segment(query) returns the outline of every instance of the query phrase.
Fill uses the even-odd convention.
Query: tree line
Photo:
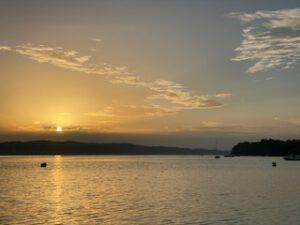
[[[287,141],[268,139],[262,139],[261,141],[257,142],[245,142],[239,143],[232,148],[232,150],[231,154],[239,156],[284,156],[292,154],[296,155],[300,155],[300,140],[285,140]]]

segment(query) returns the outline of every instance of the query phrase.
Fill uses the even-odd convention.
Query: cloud
[[[109,118],[115,118],[113,119],[128,117],[159,117],[174,114],[174,110],[166,108],[156,105],[145,106],[133,105],[120,105],[116,106],[112,106],[106,107],[102,110],[97,112],[93,112],[85,113],[86,116],[94,117]]]
[[[186,88],[181,84],[166,80],[157,80],[150,84],[149,89],[157,93],[152,95],[148,96],[148,100],[152,101],[155,100],[166,100],[178,106],[182,109],[191,109],[210,108],[219,107],[224,104],[206,95],[200,95],[194,94]]]
[[[110,80],[113,83],[132,85],[133,86],[147,88],[155,93],[147,97],[147,99],[150,103],[156,100],[164,100],[169,102],[175,105],[175,110],[184,109],[195,109],[206,108],[219,107],[224,104],[214,99],[210,98],[206,95],[197,95],[193,94],[189,91],[181,84],[172,81],[160,79],[152,82],[148,82],[142,81],[139,77],[135,76],[120,76],[114,77]]]
[[[288,122],[293,125],[296,126],[298,126],[299,128],[300,124],[300,118],[291,118],[293,119],[289,119]]]
[[[165,128],[165,132],[186,133],[210,133],[208,132],[215,133],[237,134],[250,134],[255,132],[256,127],[243,124],[215,121],[204,121],[200,122],[195,122],[192,124],[183,124],[179,125],[177,124],[173,126],[172,125]]]
[[[245,128],[245,126],[240,124],[236,124],[220,122],[216,121],[203,121],[200,127],[200,129],[208,130],[223,131],[221,130],[230,131],[237,131],[241,129],[241,128]]]
[[[21,55],[29,57],[30,59],[40,63],[48,63],[53,65],[59,67],[89,74],[103,75],[105,76],[110,75],[114,75],[129,74],[126,67],[116,67],[111,65],[107,63],[102,63],[101,65],[97,64],[93,64],[90,62],[91,56],[81,55],[77,51],[71,50],[67,50],[61,47],[49,47],[42,45],[23,44],[18,46],[13,47],[9,47],[5,50],[10,50],[15,52]]]
[[[145,81],[139,76],[134,75],[128,71],[127,67],[117,67],[107,63],[97,64],[91,63],[91,56],[87,55],[83,55],[74,50],[68,50],[61,47],[50,47],[42,45],[24,44],[12,47],[6,46],[1,46],[2,50],[8,50],[27,57],[34,61],[41,63],[48,63],[55,66],[87,74],[103,75],[109,82],[116,84],[123,84],[138,87],[147,88],[154,93],[146,97],[147,102],[161,101],[162,100],[173,105],[171,107],[173,112],[185,109],[196,109],[220,107],[224,104],[220,102],[216,99],[221,98],[229,97],[229,94],[221,94],[214,96],[194,94],[181,84],[171,81],[161,79],[152,81]],[[156,106],[150,105],[149,108],[143,110],[154,110],[153,114],[167,114],[168,112],[162,110],[163,106],[158,106],[156,102]]]
[[[102,42],[102,39],[98,38],[92,38],[91,40],[99,43]]]
[[[266,77],[265,80],[268,81],[273,80],[275,78],[273,77]]]
[[[213,121],[203,121],[198,124],[194,124],[189,127],[190,128],[183,129],[183,131],[197,132],[208,133],[210,132],[215,133],[236,134],[254,134],[259,127],[244,124],[227,122]]]
[[[221,98],[221,99],[225,98],[229,98],[233,95],[230,93],[219,93],[214,96],[217,98]]]
[[[7,46],[0,46],[0,51],[10,51],[11,49],[11,47]]]
[[[239,47],[236,48],[237,55],[231,60],[236,61],[254,61],[255,63],[248,70],[248,72],[253,73],[263,71],[265,71],[276,68],[285,69],[291,69],[300,59],[300,8],[296,8],[294,9],[286,9],[275,11],[257,11],[254,13],[231,13],[230,16],[238,19],[244,23],[247,27],[243,29],[243,40]]]
[[[149,83],[149,82],[142,81],[140,77],[132,75],[128,75],[126,76],[114,76],[109,78],[109,81],[114,84],[125,84],[138,87],[148,87]]]
[[[277,117],[272,118],[276,121],[282,123],[280,124],[285,124],[291,126],[291,125],[295,127],[298,127],[299,129],[300,125],[300,117],[284,118],[283,119],[278,117]]]
[[[62,127],[63,133],[68,132],[97,132],[101,131],[102,132],[111,131],[115,129],[119,122],[115,121],[107,120],[102,120],[100,121],[95,121],[91,124],[87,123],[88,124],[64,125],[63,125],[59,123],[48,123],[37,121],[32,122],[34,123],[29,123],[21,125],[14,125],[7,128],[4,129],[6,130],[14,131],[37,132],[56,133],[57,127],[60,126]]]

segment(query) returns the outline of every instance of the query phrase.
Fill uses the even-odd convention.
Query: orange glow
[[[56,128],[56,132],[62,132],[63,130],[61,126],[59,126]]]

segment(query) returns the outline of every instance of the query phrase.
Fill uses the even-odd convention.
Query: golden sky
[[[79,2],[63,1],[42,4],[37,1],[28,1],[27,5],[12,1],[3,1],[0,9],[1,17],[0,58],[0,140],[44,138],[63,138],[92,141],[129,141],[148,144],[187,145],[197,147],[212,147],[215,139],[222,139],[224,148],[229,148],[237,141],[267,137],[284,138],[296,138],[300,130],[299,83],[300,23],[300,9],[291,1],[279,1],[272,7],[258,2],[242,7],[236,2],[230,6],[218,1],[208,3],[190,1],[158,2],[110,1],[88,1],[84,4]],[[136,134],[137,139],[132,138]]]

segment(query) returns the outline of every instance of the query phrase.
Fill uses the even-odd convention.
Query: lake
[[[291,162],[285,161],[281,158],[265,157],[241,157],[216,159],[212,156],[1,156],[0,161],[0,224],[107,224],[111,225],[154,224],[211,224],[216,225],[220,224],[257,225],[263,224],[282,225],[295,225],[300,223],[300,162]],[[48,168],[40,168],[40,162],[48,162]],[[277,167],[272,167],[272,161],[277,161]]]

